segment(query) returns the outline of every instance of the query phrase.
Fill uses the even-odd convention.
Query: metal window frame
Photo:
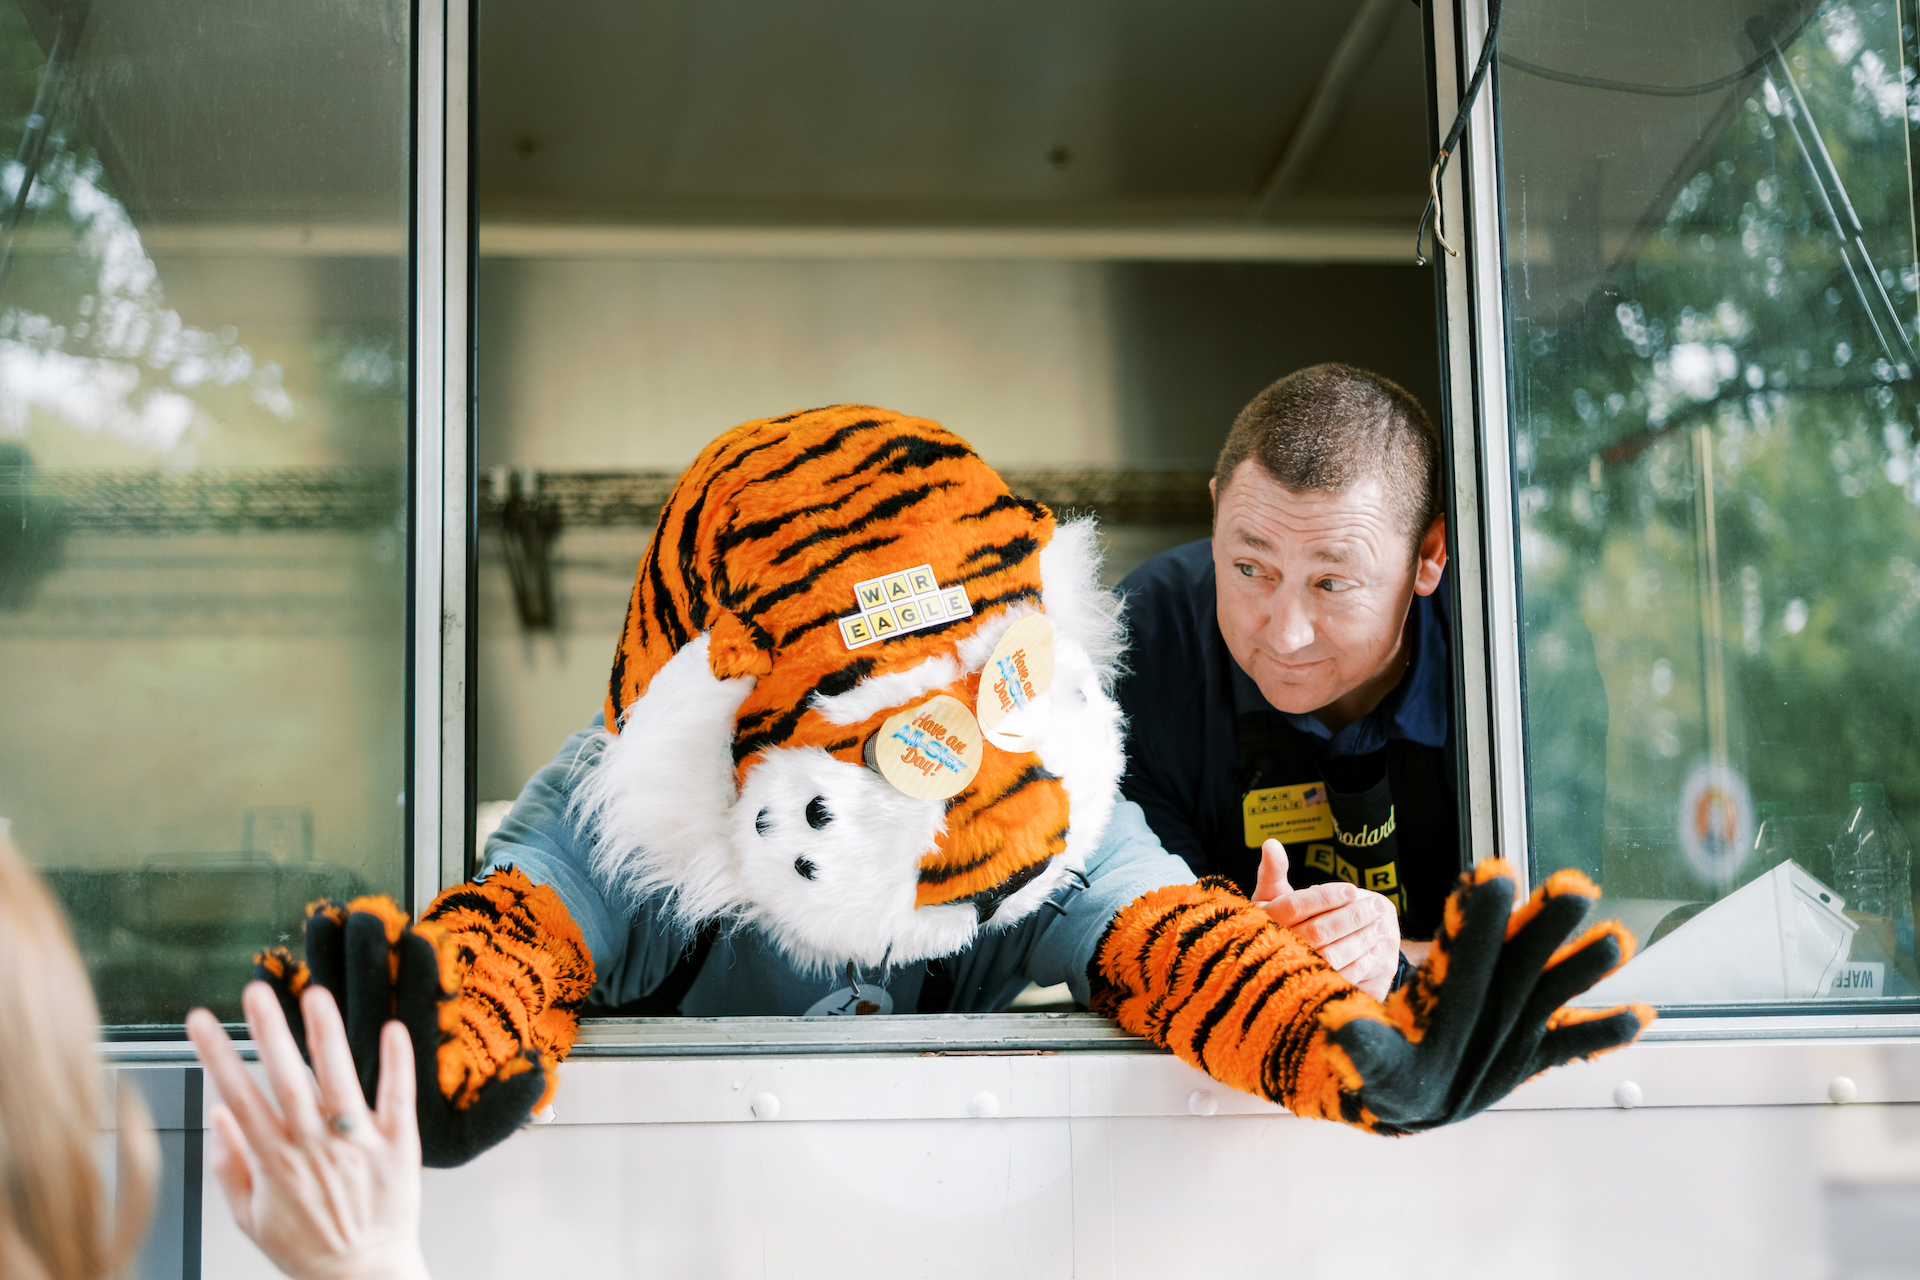
[[[1529,884],[1525,732],[1505,311],[1495,111],[1498,71],[1495,66],[1473,107],[1459,150],[1440,183],[1445,232],[1459,256],[1444,255],[1443,352],[1451,475],[1450,560],[1458,599],[1460,724],[1466,824],[1472,861],[1507,858],[1525,889]],[[1487,30],[1486,0],[1432,4],[1435,118],[1444,129],[1456,115],[1466,69],[1474,66]]]
[[[408,893],[413,910],[423,909],[441,889],[464,880],[469,872],[473,806],[473,572],[475,552],[472,398],[472,281],[476,258],[472,216],[470,99],[474,0],[419,0],[415,9],[413,260],[413,526],[410,658],[410,777],[408,789]]]

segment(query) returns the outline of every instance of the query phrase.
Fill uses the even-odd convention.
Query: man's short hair
[[[1441,450],[1439,435],[1415,398],[1388,378],[1345,364],[1323,363],[1296,371],[1265,388],[1238,415],[1219,456],[1215,469],[1216,506],[1240,464],[1251,457],[1270,479],[1289,491],[1342,493],[1364,477],[1380,478],[1389,502],[1409,523],[1415,553],[1426,530],[1440,510]]]

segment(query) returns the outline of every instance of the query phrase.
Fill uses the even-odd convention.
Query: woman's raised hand
[[[272,1102],[258,1089],[224,1030],[210,1012],[196,1008],[187,1019],[188,1034],[225,1103],[211,1112],[213,1169],[241,1229],[284,1272],[297,1280],[424,1280],[428,1275],[420,1248],[421,1170],[412,1048],[402,1024],[390,1021],[381,1032],[377,1107],[369,1110],[355,1071],[342,1021],[330,993],[315,985],[300,1000],[314,1070],[309,1074],[272,990],[256,981],[243,992],[243,1009],[273,1096]]]

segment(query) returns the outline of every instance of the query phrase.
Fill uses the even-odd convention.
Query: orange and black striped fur
[[[441,1004],[441,1029],[447,1038],[439,1050],[438,1073],[441,1092],[458,1106],[466,1106],[490,1080],[530,1068],[523,1051],[534,1050],[547,1077],[546,1089],[536,1107],[547,1105],[557,1082],[556,1068],[569,1052],[577,1030],[578,1015],[594,984],[594,965],[579,928],[551,887],[533,884],[516,868],[502,867],[482,882],[451,886],[436,897],[416,929],[436,946],[443,989],[464,997]]]
[[[544,1106],[557,1086],[557,1065],[566,1058],[576,1034],[578,1016],[594,983],[594,965],[579,929],[552,888],[531,883],[518,869],[502,866],[483,882],[454,885],[438,895],[412,930],[433,945],[443,999],[438,1004],[439,1034],[436,1068],[440,1092],[458,1108],[469,1107],[486,1084],[540,1067],[546,1086],[537,1105]],[[373,916],[383,926],[388,949],[386,981],[399,982],[399,943],[410,922],[407,913],[386,895],[368,895],[344,903],[321,900],[307,906],[309,947],[316,916],[343,927],[350,915]],[[292,1025],[299,1021],[292,1006],[312,980],[307,964],[278,946],[255,956],[256,974],[280,991]]]
[[[1046,507],[1014,495],[965,442],[933,422],[866,406],[838,406],[742,425],[714,440],[680,479],[643,558],[609,681],[605,718],[618,738],[651,733],[655,760],[684,725],[671,715],[637,712],[675,657],[704,639],[707,670],[715,681],[752,681],[730,714],[725,761],[744,796],[770,761],[801,771],[801,757],[823,757],[862,771],[862,746],[892,711],[942,691],[973,705],[986,648],[1014,616],[1043,607],[1043,556],[1056,528]],[[1062,777],[1035,754],[988,747],[977,777],[931,817],[931,846],[918,850],[912,907],[997,906],[1067,848],[1071,804]],[[735,855],[673,858],[657,847],[700,823],[693,814],[672,835],[655,835],[647,813],[622,826],[615,793],[660,789],[653,810],[676,803],[646,761],[622,766],[611,743],[587,800],[612,862],[650,858],[647,885],[698,900],[704,889],[688,884],[752,868],[762,852],[750,833],[734,828]],[[965,590],[972,614],[850,650],[837,621],[856,610],[855,583],[927,564],[942,587]],[[911,682],[910,695],[887,705],[865,705],[856,719],[834,712],[860,690],[886,688],[889,678]],[[777,881],[726,893],[735,914],[786,892]],[[879,833],[850,820],[846,830],[878,840]],[[806,933],[796,902],[790,933]],[[887,947],[857,948],[877,960]],[[809,777],[834,778],[815,764]],[[603,775],[628,767],[617,783]],[[1113,800],[1102,797],[1099,824]]]
[[[1439,1004],[1455,940],[1461,932],[1461,892],[1450,897],[1430,957],[1406,984],[1381,1003],[1343,979],[1315,952],[1224,883],[1210,881],[1155,889],[1120,911],[1095,955],[1094,1007],[1228,1085],[1278,1103],[1305,1117],[1339,1120],[1375,1132],[1397,1132],[1368,1109],[1362,1090],[1369,1083],[1331,1034],[1360,1018],[1391,1026],[1412,1045],[1422,1041]],[[1555,896],[1598,897],[1598,890],[1578,872],[1562,871],[1549,878],[1506,922],[1505,937],[1510,942]],[[1632,956],[1633,938],[1615,920],[1594,925],[1558,948],[1547,962],[1549,969],[1590,946],[1611,945],[1620,965]],[[1566,1005],[1551,1013],[1548,1031],[1621,1013]],[[1513,876],[1506,864],[1494,858],[1478,864],[1462,885],[1481,885]],[[1642,1027],[1653,1020],[1652,1009],[1629,1005]]]

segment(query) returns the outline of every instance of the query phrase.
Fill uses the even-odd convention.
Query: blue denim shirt
[[[566,814],[572,788],[596,759],[592,733],[603,722],[596,716],[593,726],[569,738],[552,761],[534,774],[484,851],[487,870],[513,865],[535,883],[552,886],[580,927],[595,962],[597,1000],[615,1005],[638,999],[659,986],[692,939],[649,901],[633,906],[590,872],[590,846]],[[1154,887],[1194,881],[1187,865],[1164,850],[1136,805],[1121,800],[1080,879],[1070,881],[1036,912],[1011,928],[982,934],[971,948],[945,961],[954,981],[951,1012],[989,1012],[1004,1008],[1030,981],[1046,987],[1065,982],[1078,1002],[1089,1001],[1088,966],[1107,927],[1120,909]],[[848,984],[846,974],[813,975],[797,970],[760,932],[747,927],[719,937],[680,1007],[686,1016],[803,1015],[820,999]],[[895,1012],[914,1012],[928,968],[924,962],[860,973],[860,981],[885,987]]]

